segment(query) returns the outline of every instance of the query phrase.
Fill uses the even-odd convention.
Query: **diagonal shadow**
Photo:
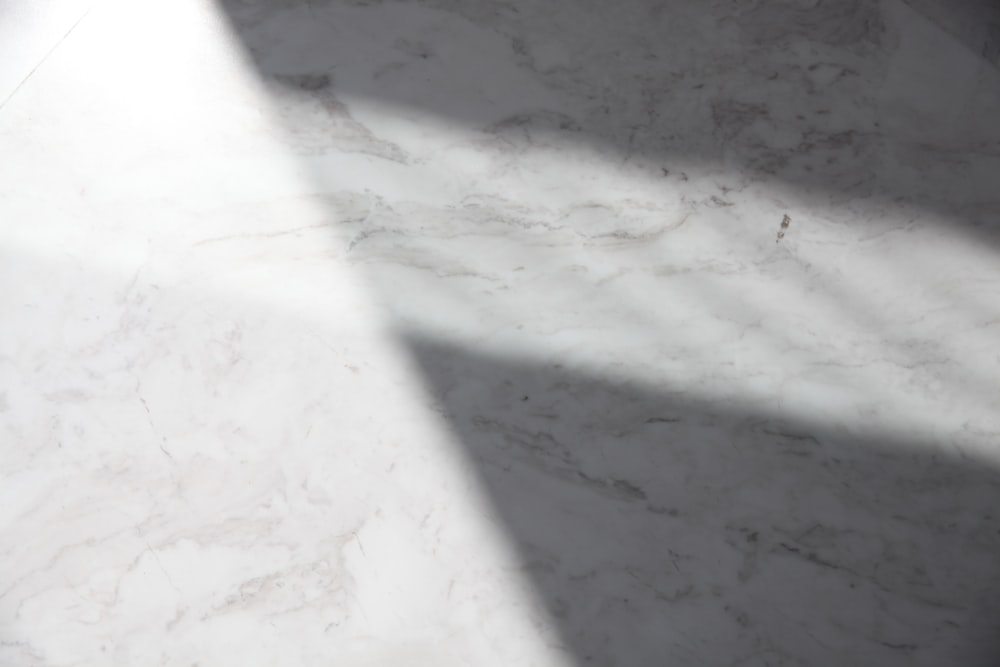
[[[899,205],[920,207],[979,239],[998,243],[995,175],[1000,167],[1000,69],[993,65],[1000,40],[1000,6],[988,1],[902,0],[854,0],[801,3],[780,0],[703,2],[699,0],[513,3],[500,1],[429,0],[418,4],[379,0],[218,0],[262,77],[296,93],[328,88],[337,96],[365,99],[441,119],[509,143],[514,152],[531,145],[583,146],[675,187],[695,168],[722,181],[720,196],[758,182],[785,185],[834,205],[868,203],[872,227]],[[329,149],[357,151],[357,137],[343,136],[344,105],[328,108]],[[399,152],[387,149],[381,157],[397,160]]]
[[[939,0],[905,0],[907,4],[947,31],[960,41],[966,48],[995,65],[1000,66],[1000,5],[994,0],[956,0],[946,3]]]
[[[670,390],[609,381],[561,367],[488,356],[412,334],[404,336],[524,562],[524,570],[548,608],[566,649],[579,665],[962,665],[987,667],[1000,661],[1000,515],[1000,473],[987,465],[942,454],[941,444],[884,432],[851,435],[844,428]]]
[[[619,383],[558,367],[482,355],[410,334],[402,336],[451,422],[570,655],[578,665],[992,665],[1000,661],[998,642],[1000,522],[993,516],[1000,496],[998,472],[986,464],[942,454],[943,444],[890,432],[849,433],[850,429],[656,387]],[[785,2],[502,3],[441,0],[416,5],[375,0],[226,0],[219,2],[265,81],[321,98],[329,118],[309,117],[307,128],[288,123],[304,154],[379,149],[378,157],[397,162],[406,156],[387,142],[373,142],[335,98],[349,95],[434,114],[520,148],[547,143],[582,145],[669,180],[687,178],[687,164],[702,164],[707,174],[738,172],[751,182],[782,183],[834,203],[866,202],[884,210],[901,202],[944,215],[966,234],[996,244],[994,171],[1000,164],[1000,133],[990,134],[985,114],[1000,107],[1000,75],[972,51],[950,52],[934,73],[920,70],[928,62],[901,45],[900,26],[916,20],[901,3],[855,0],[804,7]]]

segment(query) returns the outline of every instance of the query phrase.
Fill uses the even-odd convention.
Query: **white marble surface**
[[[45,61],[48,57],[75,28],[93,4],[87,0],[35,0],[31,3],[3,0],[0,3],[0,41],[3,51],[0,60],[0,106],[9,100],[15,93]]]
[[[1000,657],[1000,234],[1000,71],[934,19],[931,2],[471,2],[106,0],[86,6],[65,3],[32,33],[1,3],[4,30],[22,35],[19,64],[2,71],[0,130],[0,665],[644,666],[649,665],[994,665]]]

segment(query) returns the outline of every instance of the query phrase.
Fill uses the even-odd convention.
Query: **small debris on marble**
[[[783,219],[781,223],[779,232],[777,234],[776,244],[780,241],[785,235],[786,231],[790,225],[791,219],[788,214],[784,214]]]

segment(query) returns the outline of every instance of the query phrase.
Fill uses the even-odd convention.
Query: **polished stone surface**
[[[954,12],[931,0],[533,2],[229,0],[49,2],[33,13],[0,8],[18,55],[0,71],[0,665],[644,666],[649,665],[996,665],[1000,654],[1000,71],[981,44],[991,19],[970,1]]]

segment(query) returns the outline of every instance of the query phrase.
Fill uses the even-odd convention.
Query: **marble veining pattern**
[[[465,2],[446,0],[107,0],[51,5],[24,25],[17,58],[0,75],[0,416],[0,665],[644,666],[649,665],[994,665],[1000,658],[1000,282],[999,241],[1000,91],[991,9],[970,1],[953,10],[936,0]]]

